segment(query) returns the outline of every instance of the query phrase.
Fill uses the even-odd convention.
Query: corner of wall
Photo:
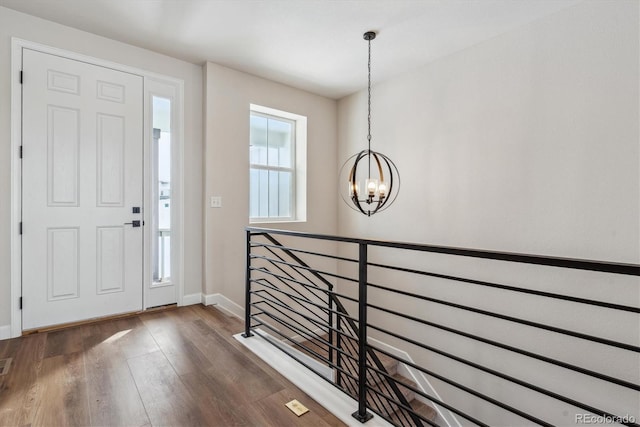
[[[244,319],[245,312],[244,308],[225,296],[219,293],[214,294],[203,295],[203,305],[213,305],[227,314],[234,316],[240,319]]]
[[[11,338],[11,325],[4,325],[0,326],[0,340],[3,340]]]

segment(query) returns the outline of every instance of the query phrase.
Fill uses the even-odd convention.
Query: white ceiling
[[[378,31],[378,37],[372,42],[374,82],[409,71],[436,59],[471,46],[575,4],[581,0],[0,0],[0,5],[9,8],[198,64],[209,61],[333,98],[338,98],[366,87],[366,66],[367,46],[361,35],[368,30]]]

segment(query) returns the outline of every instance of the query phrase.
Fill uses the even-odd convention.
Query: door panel
[[[141,214],[132,214],[132,207],[143,204],[143,78],[139,76],[35,51],[24,48],[23,53],[23,296],[23,330],[134,311],[142,310],[143,270],[143,227],[132,227],[132,220],[142,220]]]

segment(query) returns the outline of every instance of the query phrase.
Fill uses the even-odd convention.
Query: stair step
[[[431,406],[420,401],[414,399],[411,403],[412,409],[420,415],[427,419],[431,421],[435,420],[437,416],[437,411]]]
[[[389,375],[393,375],[397,373],[398,361],[386,355],[381,353],[375,352],[383,366]],[[348,361],[344,360],[342,364],[344,369],[351,373],[355,375],[357,372],[356,368],[357,366],[357,361],[355,360]],[[367,365],[377,368],[373,363],[370,356],[367,361]],[[343,356],[343,360],[347,358],[346,356]]]
[[[397,373],[398,361],[395,359],[391,357],[381,353],[377,352],[374,351],[377,356],[388,373],[388,374],[393,376]]]
[[[406,384],[412,387],[417,388],[415,383],[397,372],[399,362],[397,360],[383,353],[375,352],[382,365],[391,377],[397,381],[396,385],[414,411],[427,419],[432,421],[436,419],[437,413],[435,409],[431,406],[415,399],[415,393],[411,390],[401,384],[402,383]],[[370,401],[385,401],[384,407],[379,409],[393,420],[403,424],[410,417],[408,412],[394,404],[387,402],[372,391],[368,392]],[[375,382],[368,385],[386,395],[390,395],[395,400],[398,398],[392,393],[390,394],[390,386],[383,375],[373,375],[369,378]],[[327,358],[328,350],[326,345],[312,340],[308,340],[300,343],[302,345]],[[342,366],[345,371],[356,374],[356,363],[343,360]],[[344,379],[347,390],[353,393],[357,392],[357,386],[355,382],[349,378],[345,377]],[[328,341],[328,334],[323,334],[321,338]],[[310,354],[311,357],[318,358]],[[368,364],[372,364],[369,359]],[[404,415],[400,413],[404,411]]]
[[[314,353],[308,352],[298,346],[292,344],[288,344],[293,348],[299,351],[312,358],[317,360],[322,363],[327,363],[319,357],[328,359],[329,355],[328,346],[323,342],[316,339],[312,339],[299,342],[299,345],[304,347],[310,350]],[[320,335],[320,338],[324,340],[328,340],[328,336],[328,334]],[[314,354],[315,352],[318,356]]]
[[[396,384],[401,392],[409,403],[415,398],[415,393],[411,390],[401,385],[400,382],[402,382],[412,387],[416,388],[416,383],[397,373],[391,377],[398,381]]]

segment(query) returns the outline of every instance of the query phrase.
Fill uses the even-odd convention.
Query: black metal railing
[[[299,351],[294,353],[281,344],[277,347],[358,401],[354,418],[366,423],[373,412],[395,425],[442,425],[457,417],[464,425],[525,424],[549,425],[599,421],[635,426],[640,413],[640,348],[639,265],[560,258],[350,238],[248,227],[247,232],[247,257],[245,337],[251,337],[258,328]],[[389,369],[400,363],[405,376],[394,375]],[[333,374],[318,369],[318,364],[327,367]]]

